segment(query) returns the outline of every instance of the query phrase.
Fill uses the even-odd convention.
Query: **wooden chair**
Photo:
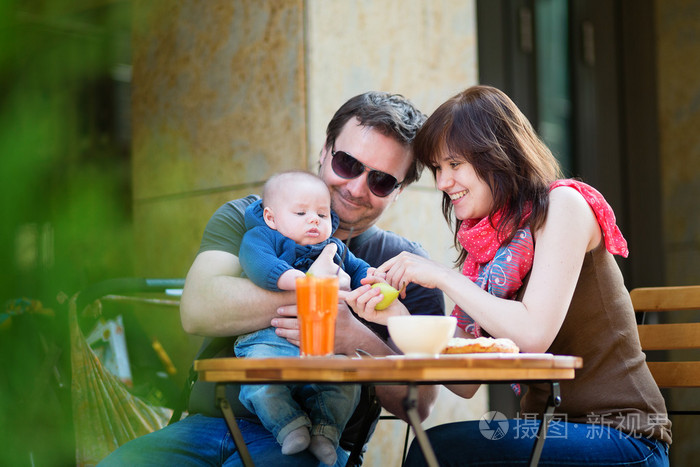
[[[650,351],[664,351],[664,361],[647,361],[649,368],[659,388],[700,388],[700,359],[698,355],[700,347],[700,322],[687,322],[690,318],[692,310],[700,310],[700,286],[679,286],[677,287],[653,287],[633,289],[630,293],[635,311],[642,314],[645,319],[648,312],[663,312],[664,316],[659,324],[645,324],[643,319],[638,328],[642,348],[650,359]],[[700,410],[669,410],[669,414],[687,414],[700,415]],[[691,360],[679,361],[677,357],[684,358],[692,356]],[[687,354],[678,355],[686,350]]]

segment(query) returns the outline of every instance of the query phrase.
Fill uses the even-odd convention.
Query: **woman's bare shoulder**
[[[573,187],[563,185],[553,188],[550,192],[549,196],[550,202],[561,203],[571,203],[572,207],[578,204],[582,206],[588,207],[588,204],[582,195]]]
[[[550,193],[550,199],[547,219],[547,223],[553,222],[571,231],[572,229],[577,230],[579,234],[587,233],[589,237],[587,251],[589,251],[597,246],[601,239],[602,235],[594,212],[587,200],[575,189],[567,186],[561,186],[553,189]]]

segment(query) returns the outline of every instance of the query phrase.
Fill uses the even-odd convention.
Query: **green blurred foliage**
[[[2,260],[7,276],[0,289],[2,299],[23,295],[50,300],[59,290],[71,294],[93,282],[120,275],[132,275],[131,197],[128,141],[117,130],[124,125],[124,102],[118,100],[118,91],[129,84],[113,79],[115,67],[129,64],[128,43],[130,27],[127,2],[53,0],[40,2],[3,2],[0,50],[1,78],[0,103],[1,203],[5,221],[2,226]],[[22,238],[22,232],[32,231],[31,225],[37,232],[34,260],[31,256],[31,238]]]
[[[130,60],[131,3],[127,0],[1,0],[0,5],[0,225],[0,263],[2,267],[0,295],[3,305],[18,297],[35,298],[54,311],[54,316],[24,314],[0,324],[0,437],[4,446],[0,452],[0,465],[70,465],[75,463],[70,416],[70,384],[65,307],[55,300],[60,291],[70,295],[100,280],[133,275],[133,241],[130,161],[128,79],[119,78],[115,70],[128,68]]]

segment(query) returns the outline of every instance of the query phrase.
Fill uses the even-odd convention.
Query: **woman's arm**
[[[503,337],[518,337],[517,344],[526,352],[543,352],[548,349],[558,333],[565,318],[579,278],[585,254],[598,246],[602,241],[602,233],[596,217],[587,201],[574,188],[560,187],[551,191],[547,222],[535,235],[535,252],[530,279],[522,301],[528,317],[532,322],[525,333],[519,333],[510,326]],[[520,321],[524,327],[528,323]]]
[[[378,269],[387,272],[387,281],[396,287],[408,280],[429,287],[437,287],[441,289],[487,331],[493,336],[510,338],[525,352],[545,352],[559,332],[573,295],[585,254],[597,246],[603,238],[593,211],[583,197],[573,189],[566,187],[552,189],[546,223],[535,235],[535,250],[531,276],[522,302],[497,298],[481,289],[460,273],[428,260],[403,253],[387,262]]]
[[[586,253],[596,247],[602,240],[601,230],[593,212],[587,202],[575,189],[563,187],[551,191],[547,220],[540,230],[535,233],[535,248],[532,271],[522,302],[495,299],[495,308],[480,307],[477,314],[470,315],[488,332],[499,337],[510,337],[524,352],[545,352],[558,334],[572,299]]]

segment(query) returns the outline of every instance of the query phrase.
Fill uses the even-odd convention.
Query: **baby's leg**
[[[360,385],[318,385],[312,384],[299,388],[299,393],[295,393],[295,397],[301,397],[302,405],[307,409],[312,423],[311,438],[309,449],[317,458],[325,464],[332,465],[336,462],[337,455],[335,450],[338,446],[340,436],[356,407],[359,400],[360,390]]]
[[[309,418],[293,397],[293,387],[285,385],[242,385],[239,394],[240,401],[248,410],[256,414],[265,428],[273,434],[281,446],[283,454],[293,454],[303,451],[308,447],[310,440],[309,429],[311,425]],[[261,358],[279,356],[296,356],[300,350],[275,334],[274,328],[267,328],[262,330],[239,337],[235,345],[235,352],[238,357],[255,358]]]

